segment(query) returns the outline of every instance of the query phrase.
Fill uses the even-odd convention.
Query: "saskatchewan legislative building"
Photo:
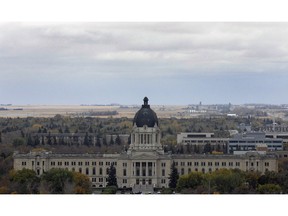
[[[206,154],[173,154],[164,152],[161,142],[161,134],[159,122],[156,114],[150,107],[147,97],[144,97],[144,103],[133,119],[133,127],[131,133],[131,143],[127,152],[119,154],[59,154],[48,151],[24,153],[26,154],[14,152],[14,170],[20,170],[24,168],[34,170],[39,176],[44,172],[54,168],[60,168],[82,173],[88,176],[92,183],[92,188],[98,188],[105,187],[107,183],[108,173],[111,163],[116,169],[117,182],[119,188],[130,188],[135,192],[151,192],[156,188],[164,188],[168,187],[172,162],[178,170],[179,175],[184,175],[193,172],[201,172],[205,173],[214,171],[222,168],[231,169],[237,168],[244,171],[258,171],[262,173],[266,171],[278,171],[278,164],[277,157],[272,154],[260,154],[254,151],[239,155],[227,154],[220,155]]]

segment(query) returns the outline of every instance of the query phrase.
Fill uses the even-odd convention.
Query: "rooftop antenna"
[[[272,126],[273,124],[272,129],[274,133],[275,131],[275,117],[273,112],[273,122]]]

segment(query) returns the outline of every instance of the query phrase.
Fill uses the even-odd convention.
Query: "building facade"
[[[98,188],[105,187],[107,183],[108,173],[111,164],[115,165],[118,187],[123,188],[132,188],[134,192],[151,192],[156,188],[168,187],[172,163],[175,163],[177,169],[180,175],[187,174],[191,172],[211,172],[223,168],[231,169],[236,168],[246,171],[258,171],[262,173],[266,171],[278,171],[278,164],[276,156],[267,154],[261,155],[256,152],[248,152],[243,155],[215,155],[193,154],[189,155],[185,154],[181,155],[179,154],[175,155],[164,152],[161,142],[161,133],[157,116],[148,103],[148,98],[145,97],[143,106],[135,115],[133,122],[133,128],[131,134],[131,143],[128,151],[120,154],[57,154],[50,152],[31,152],[27,154],[14,153],[14,170],[20,170],[24,168],[34,170],[39,175],[53,168],[60,168],[82,173],[89,177],[94,188]]]
[[[218,138],[214,137],[214,133],[195,133],[189,132],[191,133],[181,133],[177,134],[177,144],[179,144],[187,147],[189,146],[192,151],[192,152],[199,153],[207,153],[207,151],[211,152],[213,151],[220,152],[224,153],[224,154],[228,152],[228,138]]]
[[[271,151],[282,151],[283,149],[283,139],[281,138],[277,138],[271,137],[273,138],[267,138],[266,134],[263,132],[250,132],[248,133],[238,134],[234,135],[234,137],[229,139],[229,152],[233,154],[233,151],[243,151],[256,150],[258,145],[259,146],[266,145],[268,150]]]

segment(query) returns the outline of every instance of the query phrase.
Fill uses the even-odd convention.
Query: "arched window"
[[[184,175],[184,168],[182,168],[181,171],[181,175]]]
[[[99,170],[99,175],[102,175],[102,171],[103,172],[101,167]]]

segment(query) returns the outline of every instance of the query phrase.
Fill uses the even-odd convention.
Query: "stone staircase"
[[[132,187],[132,191],[135,195],[135,193],[150,194],[154,193],[154,190],[153,185],[135,185]]]

